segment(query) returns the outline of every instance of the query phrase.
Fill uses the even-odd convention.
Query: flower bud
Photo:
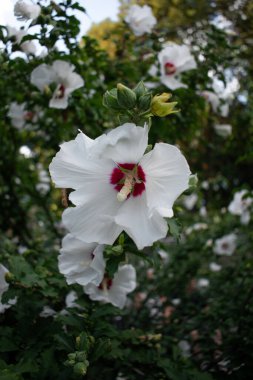
[[[150,108],[151,103],[152,95],[151,93],[147,93],[143,95],[139,98],[138,103],[138,107],[142,113],[143,112],[148,111]]]
[[[138,100],[142,95],[146,94],[148,90],[147,89],[144,84],[143,81],[140,81],[137,85],[133,90],[135,93],[137,97]]]
[[[176,113],[180,111],[174,109],[177,104],[177,102],[168,102],[172,95],[168,93],[163,93],[160,95],[155,95],[152,100],[151,105],[151,113],[155,116],[163,117],[173,113]]]
[[[191,176],[190,174],[188,185],[189,183],[189,188],[193,188],[197,187],[198,182],[198,178],[197,174],[192,174]]]
[[[135,92],[130,89],[122,84],[118,83],[120,84],[117,84],[117,97],[118,103],[122,108],[127,109],[131,109],[135,107],[136,103],[136,96]]]
[[[80,362],[74,365],[74,372],[76,375],[80,375],[84,376],[86,374],[88,365],[89,365],[89,363],[86,359],[84,362]]]
[[[108,108],[111,108],[115,110],[119,110],[123,108],[118,104],[117,95],[117,91],[116,89],[112,89],[112,90],[106,92],[103,97],[103,105]]]

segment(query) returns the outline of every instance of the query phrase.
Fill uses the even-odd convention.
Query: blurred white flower
[[[142,6],[136,5],[132,5],[129,9],[127,14],[125,18],[125,20],[129,25],[133,32],[136,36],[141,36],[146,33],[151,33],[152,29],[156,25],[157,21],[152,12],[152,9],[147,5]]]
[[[36,46],[34,42],[35,41],[30,40],[24,41],[22,44],[21,42],[23,38],[23,37],[27,35],[27,31],[26,31],[23,29],[17,29],[14,27],[7,25],[7,29],[9,37],[14,37],[15,39],[16,44],[20,45],[21,50],[25,53],[35,55],[37,50]]]
[[[68,98],[71,93],[75,90],[83,86],[84,82],[81,76],[74,72],[75,68],[73,65],[68,62],[60,60],[55,60],[52,65],[41,64],[31,72],[31,83],[35,86],[42,92],[46,90],[51,83],[56,83],[56,88],[51,99],[49,103],[49,107],[54,108],[63,109],[67,108],[68,104]]]
[[[9,272],[8,269],[1,264],[0,265],[0,314],[5,312],[5,310],[9,308],[16,303],[17,300],[16,297],[13,299],[9,300],[7,304],[5,304],[1,303],[1,299],[4,292],[8,290],[9,286],[5,279],[5,275]]]
[[[26,103],[23,103],[19,104],[16,102],[11,102],[9,106],[9,110],[7,114],[7,115],[11,120],[12,125],[16,128],[19,129],[26,127],[26,123],[32,122],[32,123],[37,121],[39,116],[41,115],[41,112],[37,106],[34,111],[29,111],[25,110],[26,106]]]
[[[6,282],[5,277],[6,273],[10,272],[8,270],[8,269],[1,264],[0,265],[0,300],[1,298],[3,293],[7,290],[8,290],[9,286],[10,285]]]
[[[197,288],[204,288],[208,287],[210,283],[208,279],[204,278],[199,278],[201,279],[198,279],[196,284]]]
[[[212,78],[212,85],[213,91],[209,91],[207,90],[200,93],[211,105],[213,112],[218,113],[223,117],[227,117],[229,113],[229,107],[231,103],[234,98],[237,91],[239,90],[240,86],[238,79],[234,77],[226,82],[226,84],[213,75],[213,73],[209,73]]]
[[[70,291],[67,295],[65,299],[65,303],[67,308],[73,308],[75,307],[80,308],[80,306],[75,302],[78,298],[78,297],[75,291]]]
[[[214,262],[213,262],[209,264],[209,269],[214,272],[217,272],[221,270],[222,266]]]
[[[191,54],[189,47],[185,45],[179,45],[170,43],[170,44],[165,45],[164,49],[158,54],[158,58],[160,66],[161,75],[160,79],[163,84],[169,88],[173,90],[182,87],[188,87],[180,81],[179,75],[183,72],[196,68],[197,66],[194,58]]]
[[[186,358],[191,356],[191,347],[188,341],[184,340],[180,340],[182,341],[179,341],[178,345],[181,350],[182,354],[182,356]]]
[[[232,133],[232,126],[228,124],[216,124],[215,126],[214,124],[214,129],[217,135],[218,135],[225,138],[226,137],[230,136]]]
[[[190,171],[186,160],[177,147],[163,143],[156,144],[153,150],[144,155],[148,142],[148,127],[139,127],[129,122],[103,135],[93,141],[81,132],[76,139],[61,145],[61,149],[51,163],[49,168],[51,176],[57,187],[75,189],[69,196],[72,203],[78,207],[68,208],[63,214],[63,222],[70,232],[79,239],[89,243],[112,244],[123,230],[133,239],[139,249],[152,245],[156,241],[166,236],[168,227],[164,217],[173,217],[172,207],[176,199],[188,186]]]
[[[51,182],[48,171],[42,168],[44,167],[40,164],[37,165],[37,166],[39,178],[39,182],[36,185],[36,190],[42,194],[43,195],[45,195],[50,189],[50,182]]]
[[[188,235],[192,233],[194,231],[204,230],[208,229],[208,225],[205,223],[195,223],[195,224],[189,227],[185,230],[185,234]]]
[[[205,206],[202,206],[199,211],[200,216],[202,217],[206,217],[207,215],[207,210]]]
[[[9,110],[7,116],[10,117],[12,124],[15,128],[20,129],[24,127],[26,122],[25,113],[26,115],[25,108],[26,104],[25,103],[19,104],[16,102],[12,102],[9,107]]]
[[[231,233],[229,234],[224,236],[216,240],[215,239],[213,250],[214,253],[220,255],[231,256],[234,252],[236,248],[236,245],[237,235],[233,233]]]
[[[164,262],[166,263],[169,262],[169,253],[166,251],[162,249],[159,249],[157,252],[160,257],[163,261]]]
[[[187,210],[192,210],[196,204],[198,199],[198,197],[196,193],[192,193],[192,194],[185,196],[184,196],[182,200],[183,204]]]
[[[24,145],[20,147],[19,150],[20,154],[21,154],[26,158],[30,158],[34,156],[34,153],[33,152],[28,146]]]
[[[30,19],[37,19],[40,14],[41,10],[41,8],[39,5],[35,4],[30,0],[18,0],[15,5],[14,8],[14,13],[18,20],[22,21],[26,21]]]
[[[53,316],[57,314],[57,312],[49,306],[46,305],[46,307],[45,305],[39,315],[41,317],[45,318]]]
[[[122,265],[115,274],[113,279],[109,279],[109,278],[105,276],[100,285],[97,286],[91,283],[84,287],[84,292],[89,295],[90,299],[98,301],[102,301],[106,303],[110,303],[117,307],[122,309],[125,305],[127,300],[127,294],[133,291],[136,287],[136,273],[135,268],[131,265]]]
[[[92,243],[86,243],[76,238],[70,234],[69,234],[64,237],[62,244],[61,253],[58,258],[59,266],[59,270],[65,277],[68,284],[72,284],[77,283],[84,286],[88,284],[88,283],[92,283],[98,286],[101,282],[104,276],[105,264],[103,256],[103,246]]]
[[[174,306],[179,306],[177,305],[181,304],[181,299],[179,298],[174,298],[176,299],[172,299],[171,302]]]
[[[244,196],[248,193],[248,191],[244,189],[235,193],[233,199],[229,205],[228,210],[231,214],[240,216],[241,218],[241,223],[244,224],[248,224],[250,220],[250,214],[249,209],[251,206],[253,201],[251,196],[250,195],[246,197]]]

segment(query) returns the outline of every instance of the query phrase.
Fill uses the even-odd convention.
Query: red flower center
[[[166,76],[167,75],[173,75],[176,71],[177,70],[175,65],[173,63],[169,62],[167,62],[164,66]]]
[[[126,179],[129,177],[132,183],[132,187],[131,191],[128,196],[132,195],[134,197],[141,195],[145,189],[145,180],[146,182],[145,174],[141,166],[139,165],[134,164],[130,163],[122,163],[124,164],[118,163],[118,167],[114,168],[111,174],[110,181],[111,184],[114,185],[114,189],[119,192],[120,192],[125,184]]]
[[[62,99],[64,97],[65,93],[65,86],[62,84],[60,84],[60,85],[57,92],[57,97],[58,99]]]
[[[99,290],[109,290],[111,287],[113,283],[113,280],[106,275],[105,274],[104,278],[98,287]]]

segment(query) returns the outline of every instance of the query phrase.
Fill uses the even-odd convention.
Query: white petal
[[[171,215],[173,204],[180,194],[188,188],[188,184],[190,171],[187,161],[178,148],[172,145],[160,143],[155,145],[154,149],[143,157],[140,163],[146,175],[146,184],[147,204],[151,211],[154,209],[161,211],[163,209],[169,209],[168,214]],[[168,216],[163,214],[162,214],[164,216]]]
[[[44,91],[45,86],[46,86],[55,81],[55,74],[50,65],[42,64],[40,65],[32,71],[31,76],[31,83],[37,87],[40,91]]]
[[[105,262],[103,256],[103,252],[104,246],[93,243],[87,243],[80,240],[76,238],[73,235],[69,234],[64,237],[62,244],[61,254],[58,259],[59,261],[59,268],[61,273],[68,277],[74,277],[79,275],[81,279],[81,282],[77,281],[73,281],[85,286],[89,281],[85,280],[87,274],[96,278],[93,282],[99,285],[103,278],[104,274],[105,266]]]
[[[92,192],[92,186],[90,186],[90,193],[85,188],[85,202],[83,205],[65,210],[63,214],[63,223],[70,232],[79,239],[89,243],[92,242],[96,242],[102,244],[113,244],[116,239],[122,231],[122,228],[115,223],[114,216],[121,204],[117,201],[116,194],[113,188],[102,187],[100,183]],[[97,191],[97,193],[93,192]]]
[[[62,109],[66,109],[68,106],[68,97],[66,93],[65,92],[65,96],[61,98],[58,98],[57,95],[58,89],[56,89],[49,103],[49,107],[51,108]]]
[[[185,88],[188,87],[184,84],[178,79],[176,79],[176,77],[172,75],[168,76],[169,75],[165,76],[165,75],[161,77],[161,81],[164,85],[173,90],[177,89],[178,88]]]
[[[65,82],[67,89],[71,92],[83,86],[84,85],[84,81],[80,75],[74,72],[75,73],[70,73],[67,77]]]
[[[75,68],[73,65],[66,61],[60,60],[55,60],[52,65],[52,68],[57,76],[59,77],[57,78],[66,78],[69,74],[69,73],[73,72]]]
[[[144,192],[141,196],[133,197],[132,196],[128,199],[127,199],[119,210],[115,219],[116,223],[124,229],[128,235],[132,238],[137,246],[140,250],[147,246],[151,246],[154,242],[165,237],[168,229],[167,224],[163,218],[159,214],[155,212],[151,216],[148,208],[146,202],[146,195]]]
[[[107,134],[105,134],[96,139],[96,144],[94,148],[98,155],[101,157],[110,159],[118,163],[136,163],[140,160],[144,153],[146,149],[148,141],[148,127],[139,127],[134,124],[130,123],[126,123],[122,125],[111,131]]]
[[[102,183],[110,184],[110,175],[115,165],[112,162],[105,160],[101,162],[90,157],[90,151],[94,141],[89,138],[84,134],[80,133],[75,140],[70,141],[61,145],[61,150],[56,155],[49,167],[50,173],[53,180],[57,187],[64,188],[71,188],[76,189],[93,183],[99,190],[99,183],[104,184]],[[85,195],[85,190],[83,194]]]

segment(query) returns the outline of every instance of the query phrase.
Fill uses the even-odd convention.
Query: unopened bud
[[[140,110],[140,111],[144,112],[150,109],[152,97],[152,95],[151,93],[147,93],[143,95],[139,98],[138,103],[138,107]]]
[[[188,185],[189,183],[189,187],[191,188],[195,187],[194,188],[197,186],[198,182],[198,178],[197,174],[192,174],[191,176],[190,174]]]
[[[180,111],[174,109],[177,104],[177,102],[168,102],[172,95],[168,93],[163,93],[160,95],[155,95],[152,100],[151,103],[151,113],[155,116],[163,117],[173,113],[176,113]]]
[[[140,81],[137,85],[133,90],[135,93],[137,97],[138,100],[142,95],[143,95],[147,93],[148,91],[143,82],[144,81]]]
[[[127,109],[131,109],[135,107],[136,103],[136,96],[135,92],[130,89],[122,84],[118,83],[120,84],[117,84],[117,97],[118,103],[122,108]]]
[[[115,110],[119,110],[123,108],[118,104],[117,96],[117,92],[116,88],[113,89],[109,91],[106,91],[106,92],[103,97],[103,105],[108,108],[111,108]]]
[[[76,375],[80,375],[84,376],[86,374],[88,365],[89,365],[89,363],[86,359],[84,362],[80,362],[74,365],[74,372]]]

